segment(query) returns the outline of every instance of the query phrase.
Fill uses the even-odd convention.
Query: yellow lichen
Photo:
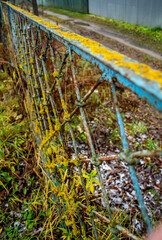
[[[58,72],[56,71],[54,71],[53,74],[54,77],[57,77],[58,76]]]
[[[60,125],[59,120],[57,118],[55,121],[55,131],[59,131],[61,126]]]
[[[115,64],[120,67],[123,67],[128,68],[132,70],[137,74],[141,75],[143,77],[153,80],[158,80],[158,83],[159,81],[161,85],[162,83],[162,73],[160,71],[156,70],[152,70],[148,65],[144,64],[128,62],[121,62],[119,61],[115,62]]]
[[[38,85],[36,81],[35,83],[35,87],[38,88]]]
[[[50,155],[52,154],[52,149],[50,148],[47,149],[47,154]]]
[[[13,73],[13,77],[15,80],[16,77],[15,70]]]
[[[62,107],[65,111],[66,109],[66,105],[64,100],[62,98],[61,101]]]
[[[48,80],[48,78],[46,74],[44,76],[45,81],[47,82]]]
[[[38,105],[40,106],[40,110],[39,112],[42,116],[44,114],[44,110],[42,104]]]
[[[69,118],[70,114],[66,112],[64,112],[64,120]]]
[[[34,62],[32,57],[30,57],[30,63],[33,64],[33,62]]]

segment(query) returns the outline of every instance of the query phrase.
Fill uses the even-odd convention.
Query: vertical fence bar
[[[152,229],[151,222],[150,222],[146,209],[140,189],[136,175],[134,167],[130,165],[129,168],[131,176],[132,181],[134,186],[139,204],[144,219],[147,224],[149,230],[151,233]],[[122,119],[117,106],[118,104],[117,98],[116,95],[115,82],[113,78],[112,79],[112,92],[114,103],[116,113],[118,122],[119,125],[122,142],[124,152],[127,153],[129,152],[129,148],[128,143],[126,137],[126,136]]]

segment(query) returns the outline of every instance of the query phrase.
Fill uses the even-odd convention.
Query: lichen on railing
[[[129,238],[140,239],[122,226],[118,217],[119,213],[112,207],[109,193],[110,189],[106,185],[106,180],[103,169],[103,162],[108,169],[108,162],[115,161],[118,165],[122,162],[129,172],[144,221],[151,232],[151,225],[138,182],[134,166],[140,164],[140,158],[157,157],[162,155],[161,150],[157,149],[150,150],[139,144],[134,147],[128,143],[127,136],[133,125],[126,124],[123,119],[126,114],[127,100],[133,95],[138,106],[141,102],[148,108],[149,105],[141,101],[137,96],[145,100],[157,110],[162,111],[162,96],[161,91],[162,73],[144,64],[139,63],[90,39],[69,31],[10,4],[3,3],[5,18],[9,23],[13,47],[15,54],[15,65],[17,70],[13,75],[14,80],[26,82],[25,102],[26,110],[30,117],[31,124],[38,147],[38,153],[41,163],[47,174],[53,197],[56,203],[58,216],[60,217],[64,233],[68,239],[87,239],[91,236],[98,240],[101,232],[107,231],[117,239],[122,234]],[[121,94],[119,88],[126,93],[126,104],[120,103]],[[114,145],[117,152],[112,151]]]

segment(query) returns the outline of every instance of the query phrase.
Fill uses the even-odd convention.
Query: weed
[[[34,158],[34,151],[32,143],[30,131],[27,127],[29,123],[20,106],[18,97],[15,95],[14,97],[10,95],[13,84],[5,72],[0,75],[1,82],[0,89],[3,93],[3,97],[0,101],[0,129],[1,127],[0,136],[0,202],[1,206],[0,213],[0,238],[5,239],[44,239],[45,234],[47,239],[51,239],[51,235],[55,236],[55,239],[59,239],[60,233],[55,234],[55,229],[58,223],[55,208],[55,204],[48,198],[49,190],[45,186],[45,180],[37,166],[31,159]],[[3,98],[6,94],[7,98]],[[35,171],[32,171],[34,167]],[[48,207],[49,211],[46,211]]]
[[[159,145],[159,141],[157,140],[153,140],[152,138],[148,138],[146,141],[146,143],[144,144],[147,149],[150,150],[154,150],[158,149]]]
[[[162,28],[159,26],[157,26],[153,28],[150,30],[154,32],[158,31],[162,31]]]
[[[149,192],[155,196],[158,204],[160,200],[158,195],[155,189],[156,188],[151,188],[146,191]]]
[[[144,58],[146,61],[150,61],[151,60],[151,56],[147,55],[145,55]]]
[[[87,181],[86,182],[86,189],[93,194],[94,194],[94,184],[92,183],[95,183],[100,186],[100,185],[99,181],[95,178],[97,175],[97,170],[93,170],[89,173],[85,172],[83,175],[84,179],[85,177]]]
[[[141,121],[142,122],[136,122],[129,124],[126,125],[129,126],[129,133],[134,136],[136,133],[140,133],[144,134],[146,132],[148,128],[145,123]]]

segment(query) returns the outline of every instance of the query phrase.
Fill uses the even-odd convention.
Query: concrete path
[[[117,41],[127,46],[138,50],[142,52],[160,60],[162,60],[162,54],[159,54],[153,51],[148,49],[134,44],[128,39],[123,35],[112,31],[104,26],[100,25],[94,23],[79,19],[75,18],[72,18],[66,15],[55,13],[49,10],[43,10],[43,13],[45,13],[61,19],[69,22],[73,24],[78,25],[88,30],[95,32],[106,37],[108,37]],[[71,29],[69,28],[68,28],[59,23],[59,25],[63,26],[64,28]],[[40,9],[40,13],[42,10],[43,9]],[[52,20],[49,20],[48,18],[48,20],[52,22]]]

